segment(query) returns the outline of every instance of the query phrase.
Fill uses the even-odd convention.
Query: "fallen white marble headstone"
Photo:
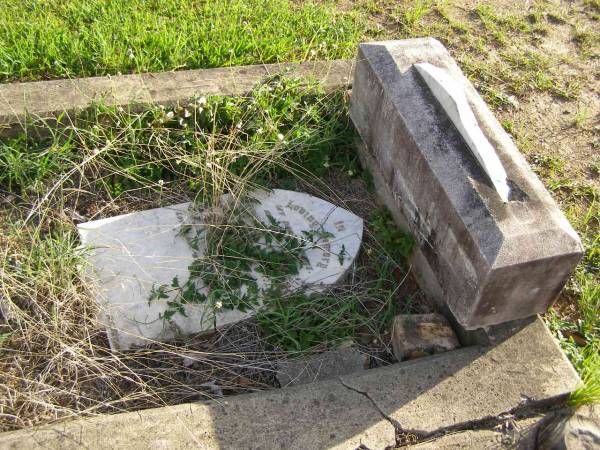
[[[254,311],[216,310],[210,304],[184,304],[185,315],[175,314],[167,321],[161,317],[167,309],[172,297],[149,301],[152,290],[159,285],[170,285],[175,277],[183,282],[189,278],[188,265],[202,253],[202,248],[195,252],[186,239],[179,234],[182,224],[194,224],[189,202],[80,224],[78,228],[82,243],[89,248],[90,273],[97,300],[102,310],[102,318],[107,328],[112,349],[125,349],[158,341],[166,341],[180,335],[193,334],[240,321],[253,315]],[[254,207],[257,218],[265,223],[269,213],[293,234],[301,237],[302,231],[321,230],[333,236],[319,240],[319,245],[306,250],[305,254],[310,264],[303,265],[290,282],[294,289],[318,290],[341,280],[356,258],[362,239],[363,223],[361,218],[330,203],[304,193],[276,189],[270,192],[258,191],[251,195],[258,201]],[[257,279],[257,285],[264,286],[266,281]]]

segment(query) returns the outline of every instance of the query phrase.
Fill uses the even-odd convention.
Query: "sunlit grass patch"
[[[243,0],[200,2],[192,0],[74,1],[0,0],[0,80],[76,77],[134,72],[161,71],[315,59],[352,58],[363,29],[363,21],[354,13],[340,13],[328,4],[314,3],[296,3],[286,0]]]

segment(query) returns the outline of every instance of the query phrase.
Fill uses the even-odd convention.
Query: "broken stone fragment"
[[[457,337],[447,319],[442,315],[435,313],[428,314],[409,314],[396,316],[393,322],[392,331],[392,344],[395,357],[400,361],[407,359],[411,359],[444,352],[458,348],[460,345]]]
[[[310,383],[349,374],[353,372],[364,370],[368,362],[368,356],[364,354],[354,347],[347,347],[318,354],[285,361],[279,363],[277,377],[281,387]]]
[[[195,249],[182,235],[183,227],[205,228],[217,219],[213,217],[196,218],[192,204],[185,203],[97,220],[77,225],[81,241],[87,249],[87,258],[90,265],[89,276],[90,286],[101,309],[101,320],[106,325],[111,348],[123,350],[223,327],[251,317],[261,305],[249,305],[245,310],[221,308],[206,301],[181,302],[182,286],[190,277],[190,266],[205,253],[205,242],[199,238]],[[307,242],[304,254],[307,262],[288,281],[290,290],[320,290],[339,282],[352,265],[361,245],[363,223],[361,218],[340,207],[305,193],[276,189],[270,191],[256,191],[252,193],[254,213],[257,220],[267,225],[272,219],[288,230],[290,234]],[[260,289],[268,287],[270,281],[266,275],[257,272],[252,275]],[[195,285],[199,293],[206,295],[209,288],[199,282]],[[178,313],[166,314],[172,304],[179,305]],[[221,210],[213,210],[212,216],[223,215]],[[306,235],[315,240],[308,241]]]
[[[543,421],[538,431],[537,444],[537,449],[555,450],[596,449],[600,448],[600,405],[586,405],[575,411],[559,412]]]

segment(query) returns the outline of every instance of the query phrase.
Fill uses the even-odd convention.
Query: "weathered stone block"
[[[414,259],[417,275],[422,279],[432,279],[436,287],[429,290],[446,303],[461,325],[468,330],[542,313],[553,303],[582,255],[582,246],[577,235],[507,134],[441,43],[433,38],[399,41],[377,42],[360,45],[355,70],[351,108],[351,117],[365,144],[362,158],[371,171],[386,203],[397,220],[400,216],[418,241],[418,248]],[[494,148],[506,172],[510,189],[509,202],[504,202],[458,131],[413,66],[424,61],[446,70],[464,90],[466,98],[484,135]]]
[[[429,314],[409,314],[399,315],[394,318],[392,329],[392,345],[395,357],[400,361],[407,359],[439,353],[456,349],[460,346],[458,339],[447,319],[440,314],[434,313]]]

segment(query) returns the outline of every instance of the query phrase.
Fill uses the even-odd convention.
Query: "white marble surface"
[[[494,148],[483,133],[469,104],[463,88],[450,74],[447,70],[435,66],[429,63],[416,63],[414,66],[449,117],[488,176],[502,200],[508,202],[510,191],[505,170]]]
[[[148,302],[152,288],[162,284],[169,286],[176,275],[182,285],[189,277],[188,267],[195,257],[202,254],[202,244],[195,256],[186,239],[177,235],[181,225],[193,222],[188,211],[190,204],[186,203],[84,223],[78,226],[82,243],[89,248],[90,276],[97,300],[101,306],[112,349],[126,349],[156,341],[168,341],[176,336],[196,333],[236,322],[252,316],[253,311],[219,310],[214,314],[212,306],[205,304],[184,305],[187,317],[176,313],[170,321],[165,321],[158,316],[167,309],[167,303],[171,298]],[[266,222],[267,211],[296,235],[304,231],[321,229],[335,236],[319,240],[317,246],[306,251],[309,262],[291,281],[295,289],[319,290],[340,280],[351,266],[359,251],[362,238],[363,222],[359,217],[330,203],[307,194],[276,189],[270,192],[257,192],[252,195],[260,202],[255,207],[256,217]],[[259,287],[269,283],[256,274]],[[343,246],[345,251],[343,261],[338,258]]]

